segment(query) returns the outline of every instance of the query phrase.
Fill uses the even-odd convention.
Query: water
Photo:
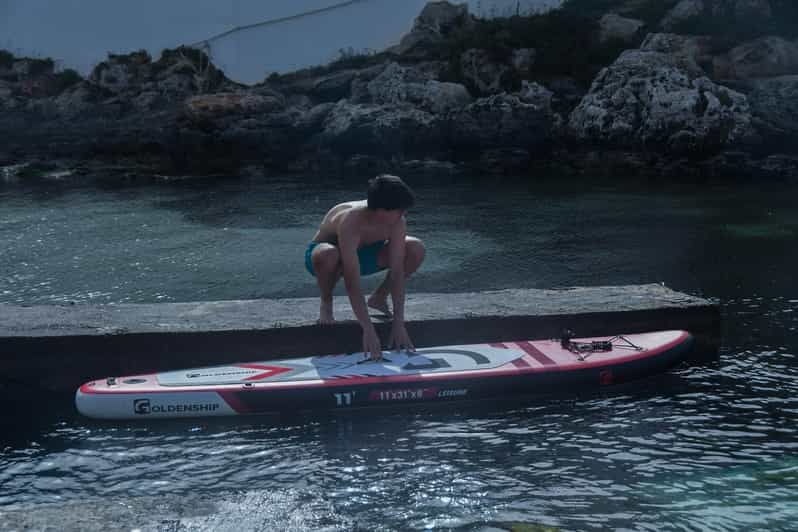
[[[794,530],[798,511],[798,333],[798,306],[795,187],[776,184],[705,185],[537,183],[509,180],[501,183],[414,182],[420,200],[409,219],[410,230],[428,243],[427,263],[409,285],[409,292],[658,282],[719,301],[724,319],[721,359],[599,394],[373,413],[137,424],[92,422],[76,416],[68,396],[61,405],[33,418],[3,414],[0,432],[0,529],[151,530],[402,530],[406,529],[507,530],[609,530]],[[0,193],[0,301],[11,303],[116,303],[315,295],[313,280],[302,271],[302,252],[318,218],[330,203],[359,196],[360,182],[327,184],[281,179],[266,184],[256,180],[100,190],[59,183],[41,187],[5,186]]]

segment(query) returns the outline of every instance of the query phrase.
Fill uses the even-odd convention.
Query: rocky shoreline
[[[554,169],[561,173],[647,175],[675,178],[793,178],[798,175],[798,25],[781,24],[794,8],[780,0],[741,0],[621,1],[608,14],[589,13],[573,0],[559,10],[543,15],[487,20],[473,18],[465,6],[436,1],[427,5],[398,45],[377,54],[346,54],[332,64],[268,78],[258,85],[245,86],[228,79],[202,52],[187,48],[168,50],[156,61],[145,52],[110,56],[85,79],[73,71],[56,72],[53,61],[18,58],[0,51],[0,182],[101,174],[111,179],[131,179],[144,175],[177,176],[286,173],[355,174],[385,171],[432,175],[479,174],[534,175]],[[756,32],[716,28],[735,21]]]

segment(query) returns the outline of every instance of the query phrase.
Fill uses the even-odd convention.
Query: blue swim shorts
[[[362,247],[358,249],[358,255],[360,267],[360,276],[367,276],[386,269],[379,266],[377,262],[378,256],[380,252],[386,245],[388,241],[378,241]],[[315,276],[311,257],[313,250],[319,243],[317,242],[310,242],[306,248],[305,257],[305,267],[310,274]]]

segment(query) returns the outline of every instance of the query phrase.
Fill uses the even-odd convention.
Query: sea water
[[[717,300],[724,320],[720,359],[595,394],[354,414],[134,423],[97,423],[77,416],[70,397],[28,418],[6,410],[0,417],[0,530],[25,528],[63,530],[404,530],[409,529],[504,530],[687,530],[794,529],[798,513],[798,301],[795,187],[783,184],[669,184],[622,181],[593,183],[559,179],[424,179],[407,176],[418,195],[418,205],[408,213],[409,232],[427,242],[426,264],[409,282],[408,292],[449,292],[663,282],[672,288]],[[100,304],[314,296],[317,288],[302,266],[304,248],[322,214],[334,203],[362,196],[363,182],[287,177],[175,183],[138,187],[97,188],[64,182],[4,185],[0,190],[0,302],[15,304]]]

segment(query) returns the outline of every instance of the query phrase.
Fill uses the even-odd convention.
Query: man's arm
[[[405,272],[404,268],[406,249],[406,222],[403,216],[393,230],[390,236],[389,247],[390,257],[391,293],[393,305],[393,311],[394,315],[389,347],[399,349],[414,350],[414,346],[406,330],[404,320],[405,290]]]
[[[341,222],[338,229],[338,245],[341,258],[344,282],[353,312],[363,330],[363,352],[370,354],[372,359],[379,359],[382,355],[380,341],[378,336],[369,316],[365,299],[360,288],[360,265],[357,253],[357,247],[359,243],[359,236],[356,224],[357,220],[351,216],[347,216]]]
[[[390,262],[389,266],[391,278],[391,294],[393,305],[394,323],[404,323],[405,287],[405,271],[404,271],[406,248],[406,219],[402,217],[391,232],[389,243],[389,250]]]

